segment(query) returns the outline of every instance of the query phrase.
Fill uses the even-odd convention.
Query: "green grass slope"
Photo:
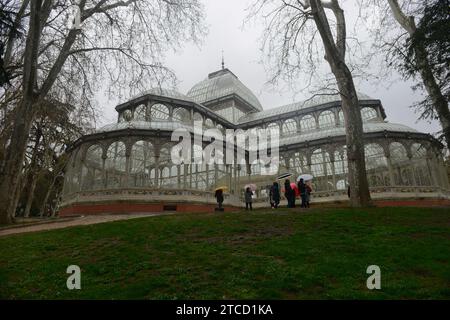
[[[219,214],[184,214],[146,218],[4,237],[0,237],[0,298],[9,299],[293,299],[450,299],[450,209],[398,208],[354,209],[291,211],[287,209]],[[81,267],[81,290],[68,290],[66,268],[74,264]],[[370,265],[378,265],[381,269],[381,290],[368,290],[366,268]]]

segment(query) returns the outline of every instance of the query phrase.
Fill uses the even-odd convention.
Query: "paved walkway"
[[[145,213],[141,214],[112,215],[89,216],[76,217],[69,220],[65,219],[61,221],[50,221],[47,223],[43,223],[20,226],[15,226],[11,228],[3,229],[0,230],[0,237],[8,235],[49,230],[59,229],[76,226],[83,225],[87,225],[123,220],[134,219],[139,218],[174,214],[172,213]]]

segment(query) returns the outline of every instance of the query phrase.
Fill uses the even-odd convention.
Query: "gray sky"
[[[221,51],[225,51],[225,65],[236,74],[243,83],[254,92],[262,104],[264,109],[268,109],[309,98],[308,93],[298,93],[286,91],[281,92],[281,88],[268,87],[265,83],[268,77],[263,66],[259,62],[262,56],[260,49],[261,26],[254,23],[241,27],[246,14],[245,9],[248,4],[248,0],[204,0],[206,16],[209,33],[200,48],[192,44],[187,44],[176,53],[167,53],[166,65],[175,71],[179,81],[178,91],[185,93],[195,84],[207,77],[208,74],[221,68]],[[437,122],[417,121],[417,116],[409,106],[420,99],[421,95],[411,89],[411,83],[405,83],[398,76],[389,79],[389,88],[365,82],[358,85],[357,90],[381,100],[386,112],[388,121],[407,125],[419,131],[433,133],[439,131],[439,126]],[[113,107],[108,104],[101,108],[105,111],[102,123],[115,122],[117,117]],[[346,10],[347,20],[351,20],[352,15],[357,14],[355,9]],[[390,81],[394,82],[390,86]]]

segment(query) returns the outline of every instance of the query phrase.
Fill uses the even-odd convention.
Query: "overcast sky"
[[[264,68],[259,62],[262,56],[259,49],[262,27],[256,23],[249,25],[242,26],[247,13],[245,11],[248,5],[248,0],[204,0],[206,16],[209,33],[200,47],[188,44],[177,53],[167,53],[166,65],[175,72],[179,81],[178,91],[185,93],[195,84],[207,77],[208,74],[221,68],[221,51],[225,52],[225,66],[234,72],[246,86],[252,90],[259,99],[264,109],[268,109],[309,98],[307,93],[283,91],[279,88],[269,87],[265,84],[268,78]],[[382,101],[389,122],[405,124],[417,130],[428,133],[434,133],[438,131],[440,126],[435,122],[417,121],[417,116],[410,107],[413,103],[420,100],[421,95],[411,89],[411,83],[405,83],[399,77],[388,79],[394,83],[387,88],[367,82],[359,84],[357,90]],[[116,121],[117,117],[113,107],[110,105],[101,107],[105,111],[102,123]],[[346,8],[347,21],[357,13],[355,9]]]

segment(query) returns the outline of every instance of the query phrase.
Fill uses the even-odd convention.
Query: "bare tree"
[[[5,110],[5,115],[2,141],[5,149],[0,153],[4,157],[0,169],[0,223],[11,223],[16,204],[14,197],[16,193],[19,179],[22,173],[29,132],[38,108],[43,105],[49,98],[72,105],[80,104],[93,108],[93,95],[100,86],[106,85],[116,97],[123,98],[136,93],[149,86],[159,86],[164,83],[174,84],[175,78],[173,72],[163,65],[162,59],[166,50],[179,48],[182,41],[189,40],[198,41],[204,33],[202,25],[203,9],[198,0],[80,0],[76,6],[70,1],[38,0],[17,2],[16,15],[17,22],[24,23],[24,42],[15,37],[8,37],[3,41],[6,45],[4,61],[4,68],[11,75],[10,84],[1,94],[1,110]],[[69,24],[73,20],[76,24]]]
[[[415,53],[415,61],[416,67],[419,71],[426,90],[433,103],[436,112],[440,121],[447,144],[447,146],[450,146],[450,113],[447,99],[446,99],[441,90],[441,87],[438,83],[433,73],[432,68],[428,59],[428,54],[423,44],[417,41],[413,49]],[[417,29],[414,16],[407,16],[402,10],[397,0],[388,0],[389,5],[396,20],[408,33],[412,38],[417,31]]]
[[[365,163],[362,121],[358,99],[351,71],[346,63],[346,47],[347,33],[344,12],[337,0],[322,1],[318,0],[293,1],[283,0],[257,0],[253,6],[251,16],[262,15],[266,22],[265,34],[263,38],[263,47],[276,62],[272,80],[286,75],[292,81],[295,76],[306,70],[313,77],[318,74],[317,70],[320,66],[320,52],[325,53],[325,59],[331,69],[334,80],[331,87],[337,88],[337,92],[340,94],[345,121],[348,165],[348,177],[351,188],[351,205],[356,207],[369,205],[371,201],[365,167]],[[331,14],[332,18],[326,15],[326,10]],[[321,44],[315,40],[320,36]],[[326,88],[330,88],[329,78]]]
[[[424,88],[427,94],[427,98],[415,105],[421,113],[420,118],[424,119],[429,118],[434,118],[438,119],[442,128],[442,134],[448,147],[450,148],[450,114],[448,97],[443,93],[444,88],[448,87],[448,78],[439,76],[434,70],[430,58],[434,53],[428,51],[423,41],[409,41],[416,37],[419,31],[416,22],[423,16],[424,7],[431,1],[427,0],[406,0],[402,1],[396,0],[359,0],[359,4],[364,18],[377,12],[380,17],[368,27],[373,36],[374,45],[370,55],[381,54],[385,56],[385,61],[388,68],[396,67],[397,69],[401,69],[405,59],[411,65],[410,69],[414,69],[420,77],[421,81],[421,88]],[[413,51],[413,59],[408,58],[408,43]]]

